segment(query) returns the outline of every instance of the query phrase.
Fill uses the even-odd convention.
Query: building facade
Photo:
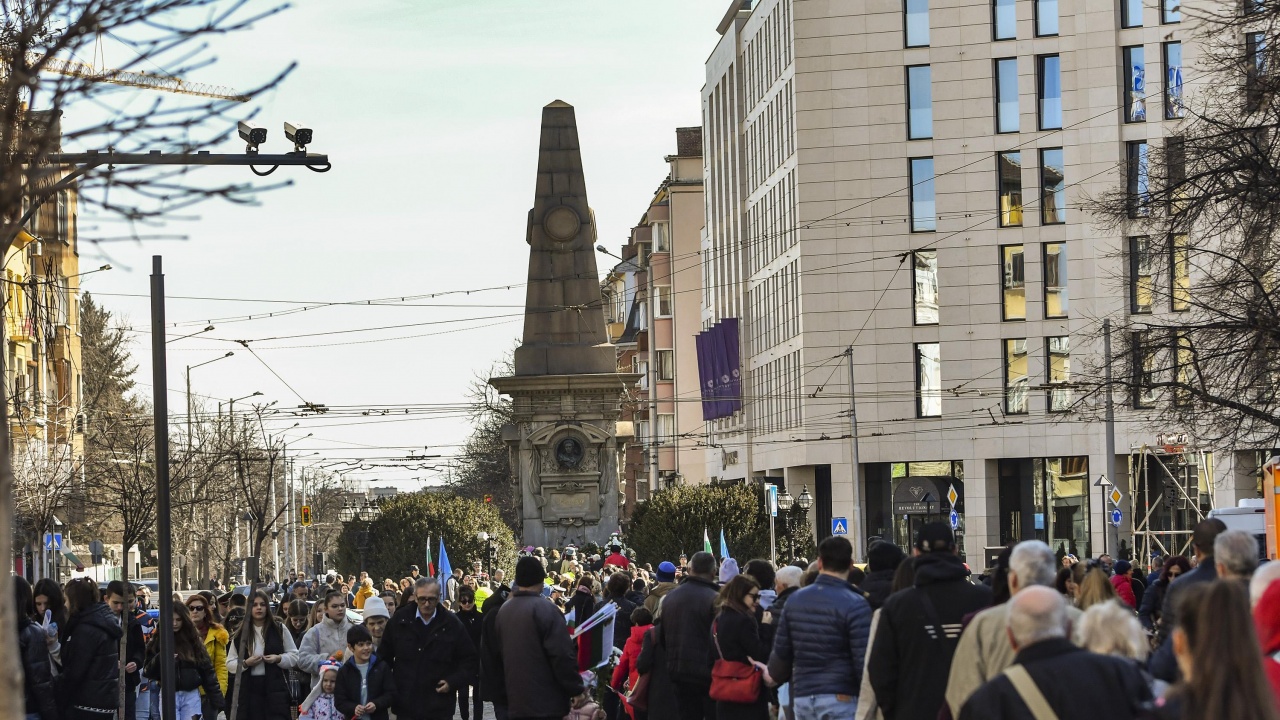
[[[1078,413],[1071,372],[1102,361],[1101,318],[1179,311],[1176,292],[1151,293],[1156,261],[1125,228],[1102,227],[1080,205],[1126,184],[1137,195],[1146,190],[1148,152],[1167,143],[1184,112],[1182,78],[1195,72],[1197,51],[1177,1],[1065,4],[1052,0],[873,0],[855,3],[796,3],[791,0],[734,0],[719,27],[720,39],[707,61],[703,101],[705,137],[704,324],[739,317],[742,331],[743,410],[708,426],[706,464],[709,479],[777,482],[794,495],[808,486],[815,500],[811,519],[819,539],[845,527],[859,553],[874,536],[908,544],[921,524],[955,514],[963,549],[972,567],[985,567],[986,549],[1033,537],[1078,556],[1181,551],[1199,514],[1258,494],[1260,453],[1252,449],[1186,447],[1175,427],[1162,427],[1142,398],[1117,398],[1116,453],[1108,458],[1106,425]],[[1174,265],[1167,281],[1194,291],[1194,276]],[[1118,506],[1097,483],[1104,474],[1121,492]],[[1116,353],[1127,352],[1131,339],[1116,337]],[[1114,508],[1122,510],[1118,529],[1110,525]]]

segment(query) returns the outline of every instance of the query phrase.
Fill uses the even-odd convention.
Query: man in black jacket
[[[477,673],[477,652],[463,624],[450,612],[440,607],[440,585],[434,578],[420,578],[414,585],[414,602],[398,610],[387,625],[380,647],[379,659],[392,669],[396,689],[393,707],[395,715],[401,720],[449,720],[454,716],[456,689],[473,681]]]
[[[718,593],[715,581],[716,565],[714,556],[706,552],[697,552],[689,560],[689,571],[683,582],[664,597],[661,603],[662,622],[657,626],[660,639],[666,649],[668,670],[677,690],[677,698],[680,708],[680,720],[712,720],[716,717],[715,702],[710,698],[711,668],[713,661],[711,646],[711,627],[714,615],[714,603]]]
[[[453,613],[463,624],[474,646],[479,650],[482,639],[482,614],[476,606],[475,591],[470,588],[464,587],[459,590],[458,607]],[[468,702],[473,707],[476,720],[483,720],[483,704],[478,684],[479,674],[477,680],[469,685],[460,686],[456,689],[458,693],[459,713],[462,720],[469,720]]]
[[[499,720],[507,720],[507,707],[508,699],[506,694],[504,673],[499,645],[496,634],[496,623],[499,611],[510,595],[499,592],[486,599],[483,605],[481,635],[481,641],[478,647],[480,663],[479,688],[481,699],[489,702],[493,705],[495,717]]]
[[[1137,666],[1121,658],[1095,654],[1074,645],[1067,639],[1069,624],[1064,598],[1052,588],[1037,586],[1021,590],[1008,603],[1008,636],[1016,652],[1014,664],[979,688],[963,705],[958,720],[1034,720],[1039,717],[1128,719],[1138,717],[1144,703],[1151,699],[1151,691]]]
[[[513,720],[544,718],[563,718],[571,708],[585,701],[583,681],[578,671],[576,650],[568,632],[563,614],[541,595],[545,573],[540,560],[533,556],[523,556],[517,563],[515,577],[517,589],[498,609],[493,638],[503,670],[504,688],[508,700],[507,716]],[[482,642],[490,642],[487,636]]]
[[[921,530],[916,544],[915,585],[889,597],[882,606],[868,665],[868,671],[877,702],[886,720],[934,720],[943,704],[952,658],[961,633],[964,616],[991,605],[991,588],[969,583],[969,571],[957,556],[954,537],[948,525],[943,523],[928,523]]]
[[[1149,660],[1149,671],[1157,679],[1172,683],[1179,679],[1180,672],[1173,654],[1171,637],[1176,615],[1177,599],[1187,588],[1194,584],[1212,582],[1219,578],[1214,557],[1214,544],[1218,535],[1226,531],[1225,523],[1216,518],[1209,518],[1198,523],[1193,530],[1192,543],[1197,562],[1197,566],[1170,584],[1165,594],[1157,636],[1160,644]]]
[[[131,585],[119,580],[113,580],[108,583],[104,599],[113,614],[119,618],[123,627],[127,627],[125,647],[123,674],[125,681],[124,693],[125,707],[125,718],[134,719],[137,699],[137,688],[140,683],[140,672],[145,659],[146,645],[141,625],[130,617],[127,610],[133,603],[133,589]]]

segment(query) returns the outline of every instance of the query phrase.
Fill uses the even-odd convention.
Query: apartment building
[[[680,482],[705,483],[703,448],[697,440],[704,426],[700,410],[700,388],[696,354],[693,350],[693,338],[701,328],[701,234],[704,223],[702,127],[676,128],[676,153],[664,157],[670,171],[649,200],[645,211],[616,258],[621,261],[604,278],[602,290],[611,342],[618,347],[619,371],[639,373],[642,378],[625,403],[621,420],[634,422],[635,440],[629,444],[623,467],[624,522],[636,504],[646,501],[651,491]]]
[[[704,326],[728,318],[741,319],[742,411],[708,424],[706,471],[711,480],[775,481],[796,496],[807,486],[815,499],[812,520],[819,539],[844,526],[859,552],[873,536],[907,544],[923,522],[956,519],[963,549],[972,567],[986,566],[986,549],[1033,537],[1076,555],[1180,550],[1200,512],[1258,494],[1259,453],[1252,449],[1187,448],[1176,427],[1160,427],[1143,397],[1117,398],[1116,453],[1108,463],[1106,427],[1075,412],[1071,370],[1101,360],[1100,319],[1179,311],[1176,292],[1151,293],[1154,262],[1141,237],[1097,224],[1080,204],[1124,184],[1137,197],[1148,187],[1147,153],[1168,143],[1183,114],[1183,78],[1193,74],[1198,53],[1177,0],[1064,3],[1053,0],[869,0],[853,3],[733,0],[719,27],[720,39],[707,59],[703,103],[705,141]],[[1194,293],[1194,276],[1174,262],[1167,281]],[[1117,506],[1096,483],[1109,467],[1121,497]],[[1117,354],[1136,345],[1127,338],[1113,338]],[[1113,508],[1122,510],[1118,529],[1111,526]]]

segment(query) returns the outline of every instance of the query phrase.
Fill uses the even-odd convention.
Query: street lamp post
[[[190,460],[193,450],[193,405],[191,385],[191,370],[234,356],[234,352],[228,351],[225,355],[194,365],[187,365],[185,375],[186,388],[187,432],[187,443],[188,461],[190,468],[195,466]],[[209,560],[207,543],[201,543],[198,576],[198,583],[206,582],[209,575],[208,558]],[[194,497],[190,498],[187,531],[189,540],[188,545],[195,544],[190,542],[191,534],[195,532],[194,514],[195,510]],[[208,514],[203,514],[203,523],[204,537],[209,537]],[[193,484],[189,484],[190,492],[194,495],[195,489]]]
[[[485,544],[485,555],[486,573],[491,582],[493,578],[493,564],[496,554],[496,539],[484,530],[477,534],[477,538]]]
[[[806,514],[806,522],[808,522],[807,517],[807,512],[812,506],[813,502],[813,498],[808,489],[806,484],[802,488],[802,494],[796,499],[796,503]],[[812,530],[810,527],[810,535],[812,535]]]
[[[778,496],[777,500],[778,508],[782,512],[783,524],[783,532],[787,539],[788,551],[787,557],[789,562],[794,560],[794,555],[793,544],[790,526],[791,524],[790,513],[795,501],[786,489],[783,489]]]
[[[356,532],[356,543],[359,554],[359,572],[365,572],[365,558],[369,545],[369,533],[371,524],[380,514],[380,508],[375,502],[367,500],[363,505],[352,503],[345,503],[340,513],[340,517],[344,523],[359,523]]]

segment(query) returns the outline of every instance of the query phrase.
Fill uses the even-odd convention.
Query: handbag
[[[712,680],[710,690],[710,696],[714,701],[744,704],[755,703],[759,698],[762,680],[762,675],[758,669],[750,663],[739,661],[729,661],[724,658],[718,642],[717,623],[713,623],[713,639],[719,656],[715,661],[712,670]]]
[[[626,704],[637,710],[646,711],[648,707],[647,697],[650,679],[650,673],[639,674],[634,684],[629,685],[626,693],[623,698]]]

